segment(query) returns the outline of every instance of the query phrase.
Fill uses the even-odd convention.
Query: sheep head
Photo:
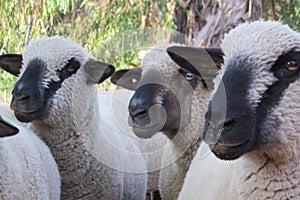
[[[112,82],[118,85],[135,91],[135,92],[129,103],[129,123],[138,137],[145,138],[150,138],[156,133],[162,131],[170,139],[174,138],[179,129],[187,125],[189,121],[191,102],[192,97],[196,88],[203,86],[204,92],[207,93],[207,86],[205,80],[196,69],[201,67],[205,68],[211,64],[215,67],[215,63],[210,56],[211,51],[202,49],[179,46],[164,46],[162,47],[156,47],[152,49],[146,54],[141,63],[141,66],[136,68],[117,71],[111,78]],[[191,58],[197,58],[197,63],[190,63],[186,57]],[[216,70],[210,70],[210,78],[216,74]],[[204,59],[208,62],[205,67],[201,63]],[[220,55],[221,51],[216,50],[215,53]],[[185,68],[186,64],[191,68]],[[197,67],[193,68],[192,65]]]
[[[244,154],[255,150],[264,152],[264,154],[273,158],[291,154],[281,153],[286,151],[293,152],[293,144],[299,139],[297,128],[300,124],[296,120],[298,117],[291,112],[300,112],[299,98],[300,54],[300,35],[289,28],[289,27],[278,22],[266,21],[260,21],[256,22],[243,24],[232,30],[227,34],[222,42],[222,49],[224,53],[224,64],[220,73],[216,80],[216,88],[213,96],[209,104],[203,136],[215,155],[221,159],[230,160],[236,159]]]
[[[47,114],[49,110],[54,104],[55,95],[59,92],[62,93],[67,93],[67,90],[76,90],[79,84],[83,84],[90,85],[100,83],[111,75],[114,71],[114,67],[108,64],[97,61],[79,45],[69,39],[57,36],[52,37],[44,37],[30,43],[24,50],[23,55],[13,54],[2,55],[0,58],[0,66],[7,71],[15,75],[19,74],[19,78],[13,90],[13,97],[11,105],[18,120],[25,122],[29,122],[41,118]],[[67,98],[56,99],[55,103],[61,103],[59,101],[67,101]],[[77,83],[73,80],[73,84],[67,83],[72,79],[76,79]],[[60,89],[67,86],[68,88]]]

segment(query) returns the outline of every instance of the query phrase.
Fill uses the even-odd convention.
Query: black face
[[[179,92],[175,94],[172,90],[167,88],[162,81],[160,85],[158,80],[149,82],[156,82],[152,83],[142,84],[137,88],[134,95],[131,99],[129,105],[129,113],[130,115],[129,122],[132,127],[136,135],[143,138],[148,138],[153,136],[156,132],[162,131],[170,138],[174,137],[180,125],[181,121],[181,113],[182,105],[180,105],[180,101],[188,96],[189,94]],[[179,70],[178,76],[178,80],[183,80],[182,76],[184,76],[184,80],[189,83],[192,88],[196,87],[198,81],[196,77],[189,73]],[[178,90],[184,90],[185,84],[180,81],[176,82],[176,80],[174,80]],[[152,77],[157,80],[157,76],[155,77],[146,74],[147,78]],[[140,81],[141,84],[143,82],[143,78]],[[173,79],[177,79],[176,77]]]
[[[62,82],[77,72],[80,67],[80,63],[73,58],[68,61],[65,67],[61,70],[57,72],[59,76],[60,80],[57,82],[51,82],[48,88],[42,86],[42,81],[45,77],[46,68],[46,64],[42,61],[38,59],[32,60],[28,65],[26,70],[16,84],[12,93],[13,95],[11,106],[14,111],[16,116],[20,121],[25,122],[29,122],[34,120],[40,118],[46,114],[49,108],[50,104],[50,100],[58,89],[61,87]]]
[[[285,91],[291,83],[299,78],[300,56],[300,52],[290,52],[280,56],[271,69],[271,71],[278,80],[267,88],[256,108],[250,104],[248,99],[248,91],[251,83],[257,76],[251,71],[252,65],[247,59],[234,59],[234,62],[229,63],[222,79],[224,86],[219,85],[218,89],[210,102],[208,110],[206,114],[206,122],[203,134],[204,139],[210,146],[215,155],[221,159],[229,160],[236,159],[248,152],[265,146],[272,142],[272,134],[276,131],[276,127],[268,127],[264,126],[273,109],[278,105]],[[225,89],[226,96],[224,99],[224,90]],[[220,100],[225,99],[226,103]]]

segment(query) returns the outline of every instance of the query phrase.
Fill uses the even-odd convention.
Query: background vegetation
[[[180,26],[184,23],[176,16],[176,11],[186,1],[180,0],[105,0],[101,1],[95,0],[55,0],[51,1],[43,0],[1,0],[0,5],[0,54],[17,52],[21,53],[24,47],[25,38],[28,18],[31,14],[33,18],[33,24],[31,32],[30,41],[46,35],[49,36],[59,34],[73,39],[98,58],[113,63],[118,68],[125,68],[131,65],[139,65],[139,60],[137,54],[138,48],[133,48],[135,51],[129,51],[130,47],[124,48],[121,38],[126,34],[132,34],[131,30],[136,30],[137,35],[142,34],[138,31],[144,31],[146,27],[151,27],[147,29],[148,35],[144,33],[145,40],[160,42],[161,32],[157,32],[153,35],[153,30],[176,30],[181,31]],[[288,0],[284,1],[276,0],[264,0],[261,5],[263,11],[262,18],[269,19],[280,19],[291,25],[291,26],[300,32],[300,0]],[[0,101],[7,101],[11,98],[10,93],[16,79],[10,75],[0,70]],[[188,18],[190,12],[192,7],[204,2],[208,2],[210,0],[189,0],[190,5],[181,9],[181,15]],[[110,82],[106,82],[101,90],[111,88]],[[203,9],[203,7],[196,7],[193,11]],[[241,2],[253,2],[250,0],[242,0]],[[113,44],[114,48],[108,46]],[[104,51],[107,49],[111,51]]]

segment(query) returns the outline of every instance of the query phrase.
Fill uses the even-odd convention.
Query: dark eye
[[[185,76],[186,80],[191,81],[194,79],[194,75],[191,73],[187,73]]]
[[[80,67],[80,63],[73,58],[71,58],[68,62],[65,67],[58,71],[59,73],[59,77],[61,81],[62,81],[71,76],[71,75],[76,73]]]
[[[297,70],[299,66],[297,62],[295,61],[289,61],[285,64],[285,68],[290,71],[293,71]]]
[[[69,72],[69,73],[73,73],[78,69],[72,65],[68,65],[67,68]]]
[[[73,58],[67,61],[69,62],[67,63],[66,67],[65,67],[68,72],[68,73],[73,74],[77,72],[77,71],[80,67],[80,63]]]

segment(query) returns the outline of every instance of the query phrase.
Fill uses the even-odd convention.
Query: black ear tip
[[[128,72],[130,71],[127,69],[120,69],[122,70],[114,71],[115,72],[111,75],[110,79],[113,84],[118,85],[118,83],[123,76]]]
[[[13,131],[11,132],[11,136],[14,135],[15,135],[19,133],[19,129],[15,127],[13,127]]]
[[[22,55],[20,54],[2,54],[4,55],[0,55],[0,68],[1,68],[11,74],[15,76],[19,76],[18,75],[22,66]]]
[[[174,60],[175,59],[176,61],[178,57],[182,57],[177,53],[183,49],[179,46],[170,46],[172,47],[168,47],[166,50],[169,56]]]
[[[177,49],[182,49],[182,47],[180,46],[170,46],[172,47],[168,47],[166,50],[169,55],[171,54],[172,55],[177,54],[175,52],[179,50]]]
[[[113,75],[115,71],[115,67],[113,65],[109,64],[106,70],[108,74]]]
[[[109,64],[107,64],[105,69],[103,73],[101,78],[98,80],[98,84],[102,83],[103,81],[110,77],[111,77],[115,70],[115,67],[113,65]]]
[[[5,121],[0,115],[0,137],[4,137],[16,135],[18,132],[19,134],[19,129],[17,127],[13,126]]]
[[[110,64],[108,64],[106,69],[105,70],[105,74],[109,75],[107,76],[112,76],[114,73],[116,69],[115,66],[114,66]]]
[[[117,85],[117,81],[118,81],[120,77],[119,78],[118,73],[115,72],[111,75],[110,79],[113,84]]]

